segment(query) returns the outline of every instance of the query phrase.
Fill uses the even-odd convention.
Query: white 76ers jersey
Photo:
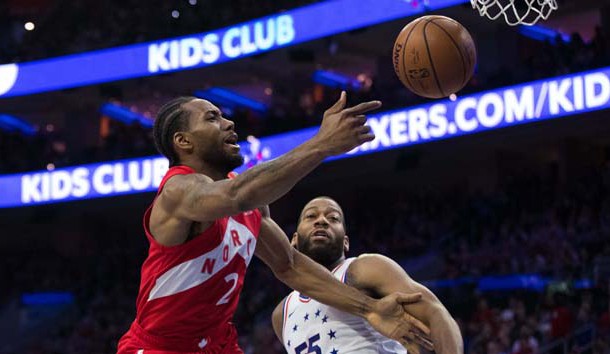
[[[283,315],[282,332],[283,344],[288,354],[346,354],[350,353],[367,354],[379,353],[390,354],[403,354],[408,353],[399,342],[391,340],[375,331],[366,320],[320,303],[293,290],[286,298],[283,307]],[[343,282],[349,266],[355,258],[348,258],[333,271],[333,275]]]

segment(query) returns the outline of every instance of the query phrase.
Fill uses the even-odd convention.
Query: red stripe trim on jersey
[[[303,303],[307,303],[311,301],[311,298],[299,293],[299,301]]]
[[[331,273],[335,274],[334,273],[345,263],[345,260],[343,261],[332,270]]]

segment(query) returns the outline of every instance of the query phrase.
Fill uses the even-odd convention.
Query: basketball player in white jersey
[[[336,278],[362,291],[372,297],[380,298],[396,291],[408,293],[417,292],[423,294],[422,301],[406,306],[406,310],[412,315],[426,324],[431,330],[431,343],[425,338],[417,336],[417,343],[412,341],[406,346],[411,354],[419,353],[420,343],[429,350],[433,348],[437,354],[463,354],[463,342],[459,328],[453,318],[434,294],[424,286],[416,282],[393,260],[378,254],[365,254],[358,257],[346,259],[345,254],[349,249],[349,240],[345,230],[345,222],[342,210],[336,201],[327,197],[319,197],[310,201],[301,212],[297,229],[292,238],[292,245],[305,254],[331,271]],[[274,331],[289,354],[304,354],[308,353],[341,354],[406,353],[405,348],[399,343],[383,336],[376,332],[362,319],[320,303],[293,290],[273,311],[272,320]]]

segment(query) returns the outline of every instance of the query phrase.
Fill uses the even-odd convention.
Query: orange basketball
[[[476,47],[470,34],[461,24],[450,18],[443,16],[430,15],[421,17],[411,22],[402,29],[395,42],[393,52],[393,63],[395,71],[398,77],[405,86],[418,95],[429,98],[439,98],[446,97],[461,90],[467,83],[473,74],[476,62]]]

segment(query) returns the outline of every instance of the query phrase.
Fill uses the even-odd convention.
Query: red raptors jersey
[[[262,216],[258,210],[250,211],[216,220],[209,228],[184,244],[168,247],[161,245],[152,237],[149,227],[152,204],[144,215],[144,228],[150,244],[149,253],[142,267],[140,288],[137,300],[137,316],[130,329],[119,343],[119,354],[150,350],[183,352],[232,353],[237,352],[236,333],[230,321],[236,310],[247,266],[253,256]],[[176,175],[194,173],[193,169],[185,165],[170,168],[161,182],[159,192],[170,178]]]

